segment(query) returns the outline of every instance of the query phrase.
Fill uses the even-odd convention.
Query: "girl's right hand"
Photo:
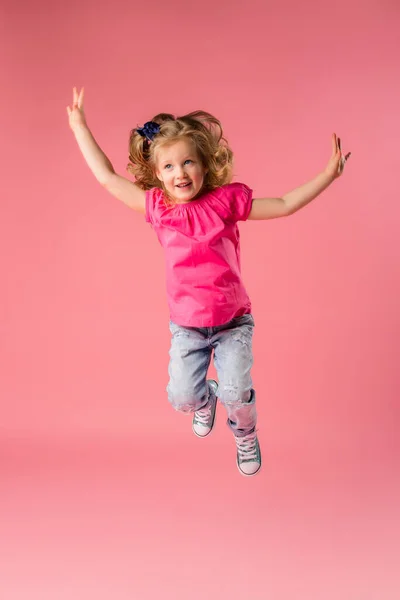
[[[72,108],[69,106],[67,106],[67,112],[69,119],[69,123],[70,127],[73,131],[78,128],[83,126],[87,126],[83,107],[84,89],[83,87],[78,94],[77,90],[74,86],[73,91],[73,99]]]

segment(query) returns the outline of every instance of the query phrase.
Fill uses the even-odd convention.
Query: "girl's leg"
[[[169,382],[167,388],[168,398],[173,407],[180,412],[189,413],[199,410],[208,404],[210,390],[206,380],[207,372],[210,364],[212,349],[209,345],[207,336],[198,329],[182,327],[170,322],[171,340],[169,370]]]
[[[252,315],[246,315],[232,321],[228,326],[213,336],[213,344],[215,355],[214,359],[219,381],[218,396],[221,402],[226,408],[228,416],[228,425],[236,437],[243,437],[255,431],[257,418],[255,402],[255,392],[252,386],[251,369],[253,364],[252,341],[254,326],[254,321]]]
[[[257,416],[255,402],[255,392],[252,387],[251,370],[253,364],[252,343],[254,324],[251,314],[235,319],[213,336],[213,343],[215,354],[215,364],[218,374],[219,381],[218,396],[227,411],[228,417],[228,425],[234,434],[237,448],[236,462],[240,473],[247,476],[255,475],[261,469],[261,453],[256,431]]]

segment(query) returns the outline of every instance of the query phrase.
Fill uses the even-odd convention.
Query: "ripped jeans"
[[[252,341],[254,322],[252,314],[235,318],[223,326],[198,328],[180,326],[170,321],[171,341],[169,366],[168,370],[170,379],[167,388],[169,401],[176,410],[186,413],[194,412],[206,405],[212,392],[206,381],[213,351],[214,353],[214,363],[218,376],[218,398],[226,409],[228,418],[227,423],[235,436],[242,437],[255,431],[257,416],[255,404],[255,392],[252,387],[251,368],[253,364]]]

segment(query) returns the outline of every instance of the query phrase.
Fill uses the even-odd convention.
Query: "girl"
[[[69,122],[83,156],[98,181],[114,196],[145,216],[155,231],[165,253],[167,289],[170,318],[171,343],[169,368],[168,399],[177,411],[194,413],[192,427],[198,437],[207,437],[214,425],[217,397],[226,408],[229,426],[236,442],[236,463],[241,474],[248,476],[256,474],[261,468],[261,453],[256,431],[255,391],[252,386],[251,369],[253,363],[252,340],[254,322],[251,312],[251,304],[241,278],[238,221],[249,219],[269,219],[291,215],[314,199],[340,175],[350,154],[342,155],[340,141],[334,133],[332,139],[332,155],[325,169],[311,181],[280,198],[253,198],[251,189],[242,183],[231,183],[233,154],[223,134],[220,122],[210,114],[200,111],[178,118],[168,114],[159,114],[140,128],[131,131],[128,171],[135,176],[135,183],[117,174],[109,160],[97,144],[86,123],[83,105],[84,91],[73,88],[73,107],[67,107]],[[219,382],[206,379],[213,351]]]

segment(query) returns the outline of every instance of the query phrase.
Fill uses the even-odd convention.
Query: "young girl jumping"
[[[250,219],[269,219],[291,215],[309,203],[339,177],[350,154],[342,156],[340,140],[334,133],[332,137],[332,155],[325,169],[309,182],[279,198],[253,198],[252,190],[243,183],[231,183],[233,154],[223,134],[220,122],[210,114],[199,111],[180,117],[162,113],[131,132],[129,143],[129,163],[127,169],[135,178],[133,182],[117,174],[109,160],[97,144],[86,122],[83,105],[84,91],[73,88],[73,107],[67,106],[69,123],[86,162],[96,178],[110,193],[133,209],[145,215],[146,221],[151,224],[165,252],[167,292],[170,315],[171,346],[169,368],[168,399],[175,409],[184,413],[193,413],[192,429],[199,438],[208,436],[214,425],[217,397],[226,408],[229,426],[236,442],[236,462],[240,473],[247,476],[254,475],[261,469],[261,453],[256,431],[256,397],[251,376],[253,362],[252,341],[254,322],[251,312],[251,304],[241,277],[238,221]],[[219,382],[207,379],[207,372],[213,355]]]

